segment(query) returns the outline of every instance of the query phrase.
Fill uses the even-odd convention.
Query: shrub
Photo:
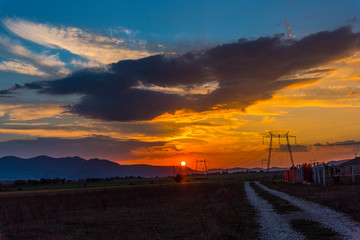
[[[180,183],[183,179],[184,178],[183,175],[182,176],[179,172],[174,178],[175,182]]]

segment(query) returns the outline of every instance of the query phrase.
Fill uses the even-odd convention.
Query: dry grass
[[[305,199],[322,204],[336,210],[346,213],[351,216],[354,220],[360,221],[360,184],[352,185],[336,185],[332,186],[312,185],[307,185],[300,183],[294,183],[296,184],[281,182],[283,181],[271,181],[269,182],[262,182],[266,185],[271,188],[288,193],[291,195]]]
[[[304,235],[305,235],[308,240],[332,240],[341,239],[340,235],[332,230],[332,229],[327,228],[322,226],[317,222],[312,221],[303,219],[296,219],[291,221],[291,225],[295,230],[300,232]]]
[[[153,185],[94,189],[84,189],[32,192],[17,192],[0,194],[0,229],[3,235],[9,239],[100,239],[253,239],[257,237],[257,227],[254,222],[255,213],[247,201],[241,181],[216,181],[209,183],[183,184]]]

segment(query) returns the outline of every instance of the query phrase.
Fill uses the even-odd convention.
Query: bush
[[[24,180],[15,180],[14,183],[16,186],[25,186],[26,185],[26,181]]]
[[[174,178],[175,182],[180,183],[183,179],[184,178],[183,175],[182,176],[179,172]]]

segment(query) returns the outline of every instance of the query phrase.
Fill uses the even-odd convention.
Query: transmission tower
[[[279,140],[279,145],[280,143],[280,139],[282,138],[286,138],[288,149],[289,154],[292,166],[294,166],[294,163],[291,148],[289,138],[295,138],[295,145],[296,143],[296,136],[290,135],[289,134],[289,130],[287,133],[283,134],[273,133],[269,131],[269,135],[265,136],[263,136],[263,144],[265,144],[264,139],[266,138],[270,138],[269,145],[268,153],[267,166],[267,171],[269,171],[271,156],[273,142],[273,138],[278,138]]]
[[[198,167],[198,163],[201,164],[203,164],[203,170],[205,173],[206,175],[207,173],[207,167],[206,165],[207,163],[210,164],[210,161],[208,161],[205,159],[203,160],[196,160],[195,175],[197,174]]]

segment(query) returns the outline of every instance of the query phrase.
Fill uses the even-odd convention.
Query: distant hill
[[[337,165],[340,167],[342,167],[354,165],[359,165],[360,163],[360,157],[358,157],[354,159],[349,159],[345,161],[346,160],[341,161],[340,164]]]
[[[174,170],[172,166],[131,165],[122,165],[108,160],[94,159],[87,160],[77,157],[54,158],[47,156],[40,156],[27,159],[19,158],[14,156],[0,157],[0,179],[4,180],[27,179],[54,178],[79,179],[90,178],[102,178],[119,176],[120,177],[130,176],[155,177],[162,177],[174,175]],[[192,173],[191,169],[186,167],[184,171],[187,173]]]
[[[155,177],[162,177],[173,176],[177,173],[172,166],[155,166],[143,164],[133,165],[122,165],[108,160],[96,159],[98,158],[86,160],[77,156],[73,157],[55,158],[43,155],[37,157],[25,159],[13,156],[8,156],[0,158],[0,180],[32,179],[49,178],[83,179],[89,178],[124,177],[128,176]],[[267,170],[260,168],[235,168],[227,169],[218,168],[214,169],[209,169],[207,173],[225,172],[229,173],[240,172],[254,171],[258,172]],[[190,174],[195,172],[194,170],[184,166],[183,171],[186,174]],[[281,171],[287,168],[272,167],[269,171]]]
[[[339,160],[335,161],[337,160],[327,162],[327,165],[330,166],[338,166],[350,161],[354,159],[345,159],[343,160]]]

